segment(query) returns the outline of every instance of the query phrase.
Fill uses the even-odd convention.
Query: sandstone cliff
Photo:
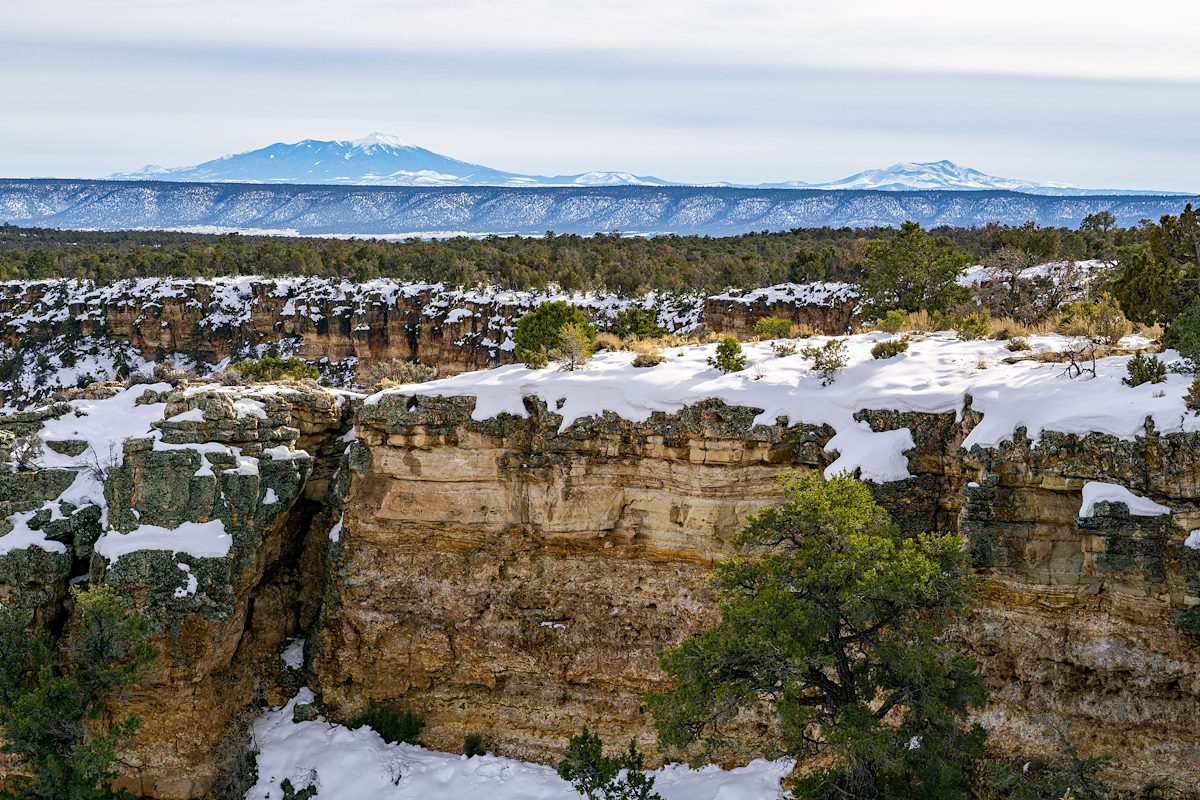
[[[786,284],[766,290],[705,298],[693,295],[624,298],[615,295],[449,289],[440,284],[402,283],[383,279],[362,283],[309,279],[230,278],[213,280],[175,279],[122,280],[106,287],[69,280],[0,283],[0,394],[11,408],[46,398],[56,390],[113,378],[117,368],[148,372],[150,364],[165,362],[208,371],[225,360],[254,357],[270,349],[317,364],[325,384],[352,384],[373,363],[394,359],[422,361],[446,376],[513,363],[512,334],[519,317],[543,302],[560,299],[576,304],[601,327],[610,323],[620,311],[635,306],[657,309],[658,324],[671,334],[706,328],[750,338],[757,319],[778,315],[823,333],[841,334],[858,326],[858,294],[847,284]]]
[[[0,601],[34,607],[43,622],[68,609],[66,581],[83,574],[115,584],[152,616],[162,668],[133,702],[146,726],[128,751],[128,785],[160,798],[204,797],[220,777],[244,707],[265,700],[278,702],[297,677],[285,673],[277,655],[287,637],[307,635],[306,676],[330,716],[348,720],[371,700],[390,701],[425,714],[429,744],[455,751],[466,733],[484,732],[504,754],[549,761],[584,722],[610,741],[633,736],[652,749],[653,733],[638,698],[660,681],[655,654],[715,619],[706,576],[748,514],[779,496],[773,477],[782,469],[825,469],[863,441],[845,438],[852,428],[874,448],[903,441],[907,478],[877,482],[875,491],[907,530],[959,529],[986,581],[985,601],[957,633],[980,661],[993,695],[982,717],[998,747],[1023,760],[1048,755],[1058,746],[1051,725],[1066,725],[1083,752],[1111,754],[1113,782],[1175,798],[1195,797],[1200,767],[1200,550],[1183,545],[1190,529],[1200,527],[1200,432],[1159,430],[1150,417],[1138,435],[1012,430],[1009,438],[979,444],[978,431],[1004,417],[1001,407],[966,397],[954,411],[896,411],[878,402],[833,425],[763,419],[763,409],[708,398],[633,420],[612,413],[588,414],[532,383],[521,408],[480,415],[483,398],[431,388],[390,392],[368,402],[320,388],[95,388],[86,398],[0,418],[1,440],[41,430],[50,450],[40,469],[17,468],[3,475],[8,532],[42,544],[9,549],[0,533]],[[102,498],[79,490],[81,456],[100,442],[71,436],[106,402],[143,426],[128,442],[116,433],[124,458],[104,475]],[[230,541],[225,554],[118,548],[121,537],[216,522]],[[1138,516],[1112,501],[1081,508],[1088,484],[1117,484],[1172,511]],[[748,720],[739,757],[760,751],[764,730]],[[571,379],[593,388],[603,373]],[[1059,396],[1074,385],[1046,382]]]

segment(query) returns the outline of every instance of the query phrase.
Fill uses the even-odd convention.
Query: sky
[[[48,0],[0,0],[0,176],[98,177],[151,163],[176,167],[281,141],[351,139],[379,130],[446,155],[508,171],[547,175],[615,169],[685,182],[825,181],[900,161],[952,160],[1000,176],[1064,182],[1087,187],[1200,192],[1200,2],[1187,1],[1013,0],[997,3],[930,0],[606,0]]]

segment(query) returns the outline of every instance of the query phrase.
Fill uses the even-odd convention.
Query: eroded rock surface
[[[714,621],[716,610],[706,581],[714,562],[735,552],[730,541],[749,513],[779,498],[778,471],[824,469],[838,455],[824,450],[835,431],[824,426],[753,425],[758,410],[707,401],[637,423],[608,414],[581,419],[564,428],[554,405],[529,398],[525,415],[473,420],[474,398],[388,394],[369,404],[322,389],[157,388],[130,388],[155,418],[144,434],[122,442],[123,462],[105,477],[103,503],[62,505],[76,470],[17,468],[0,475],[0,511],[62,545],[62,552],[27,547],[0,555],[0,601],[37,609],[43,623],[68,609],[67,581],[81,575],[115,584],[153,619],[161,667],[133,701],[144,728],[123,758],[132,765],[125,784],[156,798],[203,798],[220,776],[243,709],[257,702],[278,702],[299,677],[285,672],[278,655],[288,637],[308,636],[306,678],[319,693],[322,713],[348,720],[374,699],[420,711],[429,723],[422,737],[433,746],[456,751],[467,733],[484,732],[503,754],[549,762],[584,722],[611,742],[634,736],[652,750],[652,728],[638,698],[661,682],[656,653]],[[960,413],[930,414],[867,408],[857,418],[875,431],[910,429],[909,479],[876,486],[879,497],[907,530],[960,530],[985,580],[985,601],[957,632],[980,662],[993,694],[983,718],[997,746],[1022,759],[1048,755],[1058,746],[1048,723],[1065,724],[1083,752],[1112,755],[1114,783],[1175,798],[1194,797],[1200,771],[1200,552],[1182,544],[1200,521],[1200,434],[1146,432],[1136,439],[1045,433],[1034,446],[1021,429],[997,448],[960,447],[980,416],[968,404]],[[229,553],[216,558],[150,549],[104,557],[118,534],[217,521],[230,536]],[[1088,481],[1113,482],[1171,508],[1171,516],[1130,516],[1124,506],[1099,502],[1093,516],[1080,518],[1082,488]],[[0,419],[0,447],[81,409],[76,402]],[[82,458],[79,439],[61,435],[48,444],[60,459]],[[748,720],[741,756],[758,753],[764,730]],[[122,398],[101,386],[91,396]]]

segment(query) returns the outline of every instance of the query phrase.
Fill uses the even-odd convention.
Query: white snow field
[[[1061,363],[1047,363],[1030,356],[1007,364],[1021,355],[1009,352],[1001,340],[960,341],[950,332],[912,337],[909,350],[891,359],[875,360],[869,352],[875,343],[890,338],[887,334],[869,333],[844,337],[850,363],[830,386],[823,386],[804,355],[774,357],[771,341],[744,345],[747,368],[726,375],[706,364],[716,345],[664,349],[665,362],[653,368],[634,368],[630,352],[600,353],[584,369],[566,373],[553,364],[537,371],[514,365],[424,383],[391,388],[366,400],[375,404],[383,393],[476,397],[474,419],[487,419],[502,413],[525,416],[523,397],[536,395],[562,416],[562,430],[580,418],[610,412],[630,420],[645,421],[654,411],[672,413],[705,398],[718,398],[730,404],[762,409],[755,422],[769,425],[782,417],[791,423],[828,424],[837,432],[825,449],[840,454],[825,473],[860,470],[863,478],[883,483],[910,477],[904,452],[914,445],[909,429],[875,432],[853,415],[863,409],[962,413],[966,397],[983,417],[964,442],[964,447],[998,445],[1022,426],[1035,443],[1043,430],[1082,434],[1100,432],[1131,440],[1142,433],[1148,416],[1159,432],[1200,429],[1200,420],[1182,401],[1191,379],[1172,372],[1163,384],[1126,387],[1126,355],[1098,360],[1096,378],[1068,378]],[[1029,338],[1034,350],[1065,350],[1071,341],[1057,334]],[[830,336],[797,341],[798,346],[822,345]],[[1128,337],[1126,346],[1149,346],[1142,337]],[[1179,357],[1170,350],[1161,357],[1169,361]]]
[[[251,733],[258,748],[258,783],[246,793],[246,800],[283,800],[281,785],[286,778],[297,791],[317,783],[318,797],[339,800],[579,800],[579,795],[549,767],[490,755],[468,758],[411,745],[386,743],[372,728],[351,729],[325,721],[322,717],[306,722],[293,722],[295,704],[313,702],[314,694],[304,688],[286,706],[267,712],[255,722]],[[678,763],[653,772],[656,790],[664,800],[777,800],[785,796],[780,784],[794,766],[789,759],[774,761],[756,760],[746,766],[726,771],[712,765],[696,771]]]

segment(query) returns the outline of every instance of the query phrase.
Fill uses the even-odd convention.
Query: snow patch
[[[183,553],[200,558],[218,558],[227,556],[233,539],[225,530],[224,522],[218,519],[202,523],[184,522],[176,528],[170,529],[155,525],[142,525],[127,533],[109,530],[96,541],[95,551],[108,560],[111,566],[116,564],[120,557],[136,551],[153,550],[168,551],[174,554]]]
[[[374,800],[385,797],[397,800],[578,800],[578,794],[549,767],[491,755],[473,757],[430,751],[414,745],[388,743],[367,726],[353,730],[329,723],[322,717],[306,722],[293,722],[294,706],[314,702],[315,695],[305,687],[284,707],[264,713],[253,725],[253,736],[260,749],[257,759],[259,781],[246,797],[281,799],[280,783],[287,778],[298,791],[319,783],[319,797],[328,794],[341,800]],[[664,800],[778,800],[785,796],[781,784],[794,765],[788,759],[773,762],[757,760],[744,767],[728,770],[709,765],[697,771],[677,763],[653,772],[656,790]]]
[[[1085,484],[1082,490],[1082,501],[1079,518],[1089,518],[1094,515],[1095,505],[1100,502],[1125,503],[1131,516],[1151,516],[1168,515],[1172,512],[1170,508],[1135,494],[1125,487],[1115,484],[1091,481]]]

